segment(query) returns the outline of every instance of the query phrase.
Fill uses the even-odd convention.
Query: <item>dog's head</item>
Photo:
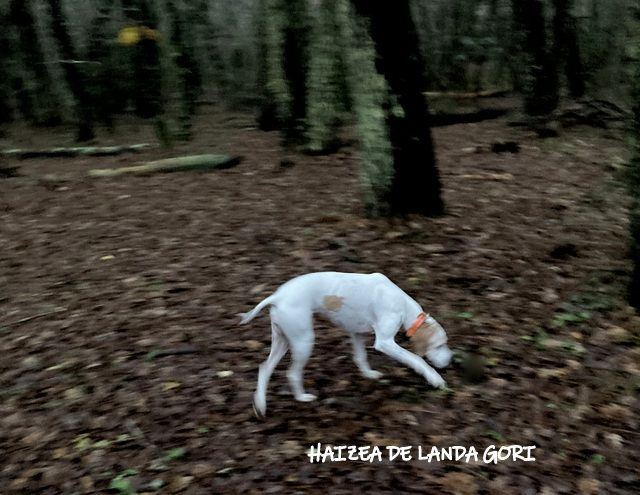
[[[423,355],[437,368],[442,368],[447,366],[450,362],[453,355],[447,344],[447,336],[445,331],[439,323],[428,314],[423,324],[417,330],[412,339],[414,349],[418,354]]]

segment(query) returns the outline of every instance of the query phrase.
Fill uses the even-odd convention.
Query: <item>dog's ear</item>
[[[428,349],[430,342],[433,337],[435,333],[433,329],[427,324],[424,324],[419,327],[415,333],[411,338],[412,347],[415,353],[421,356],[425,355]]]

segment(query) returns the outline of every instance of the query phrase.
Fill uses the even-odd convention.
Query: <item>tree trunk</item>
[[[0,34],[0,46],[4,46],[4,50],[0,50],[0,67],[3,67],[4,75],[0,79],[0,138],[2,134],[1,125],[12,121],[14,117],[14,109],[11,102],[13,90],[12,92],[11,82],[14,76],[14,61],[16,57],[12,43],[10,30],[6,28],[10,25],[8,21],[8,16],[3,13],[0,16],[0,24],[5,27]]]
[[[113,11],[113,0],[104,0],[98,9],[97,13],[90,26],[88,40],[87,58],[92,64],[89,69],[88,82],[88,90],[92,103],[92,108],[97,119],[105,124],[109,129],[113,129],[113,115],[117,108],[116,100],[117,90],[113,78],[113,72],[117,69],[112,62],[112,54],[109,33],[107,27]]]
[[[385,0],[351,0],[357,13],[368,21],[368,29],[375,46],[377,71],[386,79],[392,102],[386,112],[392,149],[394,174],[389,194],[390,213],[397,214],[418,213],[428,215],[443,214],[444,206],[441,196],[441,184],[436,166],[430,127],[430,118],[426,99],[423,93],[426,89],[423,74],[424,65],[421,57],[419,44],[408,1],[404,0],[392,3]]]
[[[283,66],[291,97],[291,107],[290,118],[285,127],[285,138],[291,142],[301,142],[304,138],[304,128],[307,110],[306,88],[308,35],[309,25],[307,0],[288,0],[285,5],[286,11],[286,24],[284,32],[284,55]]]
[[[91,108],[91,99],[87,90],[85,78],[76,64],[77,58],[76,53],[70,36],[66,28],[64,16],[62,9],[60,0],[48,0],[48,4],[51,12],[53,32],[59,46],[61,54],[64,60],[63,67],[67,82],[76,100],[76,110],[79,122],[77,140],[81,142],[90,140],[94,138],[93,123],[93,118]]]
[[[631,148],[631,159],[628,172],[628,185],[632,202],[630,212],[630,254],[633,264],[632,276],[628,288],[628,299],[630,304],[640,311],[640,59],[635,64],[635,77],[633,81],[633,119],[630,138]],[[636,46],[640,47],[640,42],[636,41]],[[637,14],[640,21],[640,8]]]
[[[583,96],[585,91],[584,72],[581,57],[576,28],[576,21],[570,11],[573,0],[554,0],[555,12],[553,23],[554,29],[554,39],[557,63],[559,72],[564,71],[567,80],[569,91],[572,97],[579,98]]]
[[[345,109],[344,96],[347,92],[345,55],[346,49],[341,31],[341,26],[345,21],[346,13],[343,8],[343,0],[323,0],[318,6],[312,29],[309,56],[309,67],[307,79],[307,120],[306,124],[307,148],[310,152],[321,153],[332,149],[337,141],[337,135],[340,124],[340,112]]]
[[[550,114],[557,106],[559,98],[557,65],[547,46],[547,40],[544,13],[544,5],[542,0],[511,0],[516,26],[523,31],[523,45],[520,49],[527,55],[526,69],[526,77],[523,85],[525,92],[525,110],[527,114],[537,116]]]
[[[181,127],[181,137],[187,139],[191,137],[192,118],[196,111],[196,102],[200,93],[201,81],[201,76],[196,57],[193,37],[190,30],[196,27],[192,25],[195,20],[190,11],[182,11],[176,4],[176,0],[168,0],[166,5],[172,22],[171,39],[177,51],[176,63],[179,73],[180,81],[181,103],[180,119]],[[188,5],[185,9],[192,9]]]
[[[284,21],[281,0],[258,0],[256,11],[255,27],[256,31],[258,64],[257,83],[259,95],[259,114],[257,119],[260,129],[267,131],[278,129],[290,118],[290,95],[283,68],[284,48],[283,31]]]
[[[9,16],[11,22],[17,31],[22,70],[13,79],[12,85],[18,100],[19,109],[24,118],[38,124],[58,124],[61,120],[60,107],[56,103],[51,91],[52,82],[48,72],[44,54],[41,47],[30,0],[13,0],[10,5]]]
[[[258,118],[260,127],[265,130],[279,128],[283,130],[285,142],[301,142],[304,137],[304,125],[307,109],[306,95],[307,51],[309,22],[307,7],[307,0],[261,0],[258,5],[256,22],[258,41],[258,83],[261,96],[260,114]]]

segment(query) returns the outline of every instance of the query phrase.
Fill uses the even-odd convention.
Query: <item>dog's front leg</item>
[[[365,346],[365,342],[366,336],[358,333],[351,333],[350,335],[352,340],[354,356],[354,361],[363,376],[370,379],[378,379],[383,376],[381,372],[371,369],[368,361]]]
[[[381,341],[376,338],[375,349],[408,366],[424,377],[431,386],[438,388],[442,388],[446,387],[446,383],[440,375],[419,356],[403,348],[391,339]]]
[[[446,383],[440,375],[419,356],[403,348],[393,340],[400,326],[400,319],[398,315],[394,316],[390,316],[381,321],[374,329],[376,334],[375,349],[408,366],[426,379],[429,384],[437,388],[442,388],[446,387]]]

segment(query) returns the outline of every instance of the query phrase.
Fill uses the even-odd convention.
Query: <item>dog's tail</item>
[[[256,317],[261,310],[266,306],[273,304],[276,295],[271,295],[259,303],[255,308],[250,311],[246,313],[241,313],[237,316],[240,316],[241,320],[238,324],[242,325],[246,324]]]

